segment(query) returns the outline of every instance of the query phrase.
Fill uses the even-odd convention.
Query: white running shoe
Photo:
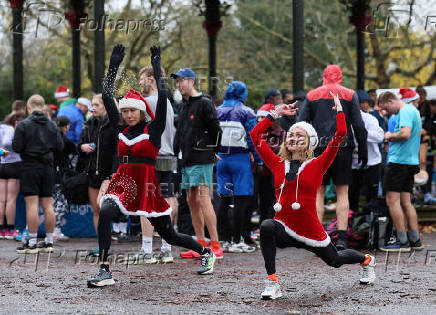
[[[237,244],[233,242],[232,243],[231,241],[230,246],[228,246],[228,252],[231,253],[243,253],[243,249],[238,246],[240,244]]]
[[[232,243],[230,247],[229,248],[229,252],[234,253],[250,253],[255,251],[256,249],[256,247],[248,245],[241,239],[241,240],[238,244]]]
[[[367,254],[366,256],[365,254],[365,260],[361,265],[361,274],[360,283],[363,284],[370,284],[374,282],[376,278],[375,271],[376,261],[375,257]]]
[[[280,284],[274,281],[275,280],[271,280],[267,279],[269,280],[265,280],[266,287],[265,288],[261,295],[262,299],[268,300],[271,299],[273,300],[278,298],[281,297],[282,297],[282,293],[280,289]]]

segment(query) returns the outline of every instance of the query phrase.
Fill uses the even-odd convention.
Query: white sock
[[[152,252],[152,237],[144,237],[143,235],[142,240],[142,250],[147,254],[151,254]]]
[[[171,252],[171,245],[169,244],[162,238],[161,252]]]
[[[53,233],[46,233],[45,242],[45,243],[49,243],[52,244],[53,242]]]
[[[28,240],[29,238],[29,245],[30,247],[36,245],[37,241],[37,233],[29,233]]]
[[[120,222],[119,225],[119,231],[122,233],[126,234],[127,232],[127,222]]]
[[[113,232],[115,233],[119,233],[120,231],[120,223],[115,223],[114,221],[113,226]]]

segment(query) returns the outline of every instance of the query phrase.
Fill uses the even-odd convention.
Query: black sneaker
[[[16,248],[16,252],[20,254],[35,254],[39,253],[39,249],[36,244],[30,247],[27,241],[26,243],[24,243],[19,247]]]
[[[39,253],[40,252],[52,253],[53,251],[53,244],[51,243],[47,243],[44,241],[42,241],[37,243],[37,248],[39,249]]]
[[[120,243],[135,242],[141,241],[141,236],[138,234],[130,234],[120,233],[119,237],[118,235],[118,240]]]
[[[338,237],[336,244],[336,249],[339,251],[344,250],[348,248],[348,245],[347,240],[346,240],[339,238]]]
[[[411,242],[410,240],[410,245],[411,249],[417,250],[419,251],[424,249],[424,247],[421,242],[419,238],[416,242]]]
[[[100,268],[98,274],[93,278],[87,281],[87,284],[89,288],[91,288],[107,286],[115,284],[115,282],[113,278],[111,273],[107,271],[103,268]]]

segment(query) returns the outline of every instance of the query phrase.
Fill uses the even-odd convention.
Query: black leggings
[[[196,241],[189,235],[177,233],[174,229],[169,215],[166,215],[158,217],[150,217],[148,219],[160,236],[169,244],[186,248],[193,250],[201,255],[204,254],[204,249],[202,245]],[[111,227],[110,223],[121,215],[121,213],[117,205],[113,202],[109,200],[105,200],[100,210],[98,225],[99,258],[101,262],[108,262],[108,253],[111,243]]]
[[[282,224],[272,219],[268,219],[262,222],[260,230],[260,241],[261,249],[265,262],[265,267],[268,275],[274,274],[276,272],[275,267],[276,247],[283,248],[290,247],[303,248],[314,253],[330,266],[338,268],[344,264],[354,264],[361,263],[365,260],[365,256],[359,252],[351,249],[342,250],[338,252],[335,246],[331,243],[325,247],[312,247],[296,240],[287,234]]]
[[[220,199],[218,211],[218,223],[220,240],[225,241],[230,241],[232,235],[234,243],[239,243],[242,236],[246,237],[247,223],[247,217],[252,200],[252,196],[221,196]],[[233,223],[232,225],[229,219],[229,207],[234,199],[233,219]]]

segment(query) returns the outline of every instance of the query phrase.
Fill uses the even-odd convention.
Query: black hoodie
[[[12,147],[14,151],[20,154],[24,166],[53,166],[54,156],[54,152],[59,152],[63,150],[64,143],[62,138],[55,123],[48,119],[46,115],[40,111],[34,111],[31,115],[19,123],[15,131]]]

